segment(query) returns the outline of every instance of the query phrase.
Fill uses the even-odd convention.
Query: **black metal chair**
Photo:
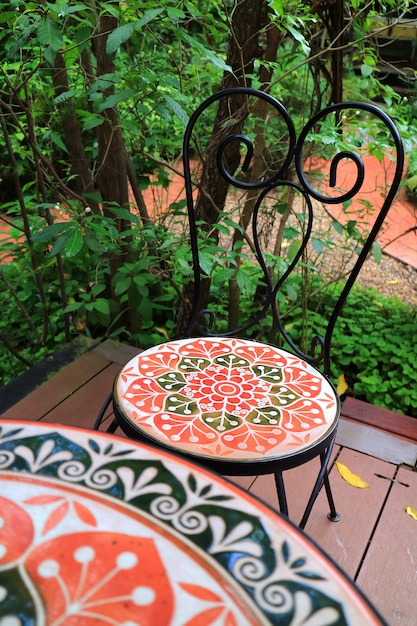
[[[289,515],[282,473],[319,456],[320,470],[300,524],[304,528],[320,488],[324,485],[330,507],[329,520],[338,520],[328,477],[328,468],[340,413],[340,401],[330,379],[331,342],[336,320],[381,227],[400,184],[404,159],[402,141],[391,119],[377,107],[362,103],[341,103],[330,106],[313,117],[297,136],[293,121],[283,105],[265,92],[243,87],[220,91],[203,102],[189,120],[183,143],[184,172],[194,277],[188,289],[190,298],[189,322],[181,338],[142,352],[123,368],[114,384],[113,406],[115,417],[109,431],[119,426],[131,438],[145,438],[229,476],[274,473],[281,513]],[[289,275],[301,266],[300,283],[308,264],[306,257],[313,235],[314,202],[346,204],[360,191],[366,173],[362,157],[345,147],[347,130],[359,147],[362,142],[364,123],[355,129],[352,120],[365,114],[368,134],[384,132],[374,126],[382,123],[395,149],[395,167],[383,203],[320,335],[313,333],[307,348],[293,341],[288,323],[282,316],[283,302],[294,289],[286,287]],[[223,296],[227,286],[250,286],[254,313],[231,329],[225,320]],[[331,143],[337,152],[330,158],[328,191],[314,189],[305,170],[316,163],[309,151],[315,146],[328,148]],[[196,142],[197,122],[210,137],[212,127],[205,116],[213,104],[218,109],[214,138],[206,148]],[[190,154],[201,164],[200,155],[205,149],[212,159],[203,162],[196,215]],[[270,248],[271,234],[281,242],[284,227],[293,238],[285,260]],[[337,188],[341,161],[354,163],[355,174],[346,192]],[[236,192],[226,201],[231,210],[219,210],[216,204],[224,199],[223,178]],[[246,212],[235,217],[232,201],[236,201],[237,190],[243,190]],[[295,217],[290,217],[288,198],[284,193],[297,197],[302,206]],[[214,178],[212,165],[214,153],[222,179]],[[259,263],[261,276],[253,276],[252,256]],[[228,251],[216,257],[216,249],[231,244]],[[301,229],[300,237],[294,238],[295,226]],[[249,133],[257,138],[257,143],[249,139]],[[104,412],[95,423],[98,429]],[[246,228],[251,221],[251,235]],[[325,142],[319,140],[327,133]]]

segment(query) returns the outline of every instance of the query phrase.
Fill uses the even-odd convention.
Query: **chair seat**
[[[240,463],[259,461],[286,461],[291,467],[291,459],[325,447],[335,430],[340,412],[339,400],[333,387],[317,369],[290,352],[262,343],[242,339],[205,337],[173,341],[150,348],[129,361],[116,379],[114,391],[114,404],[120,426],[128,433],[146,437],[179,452],[201,457],[201,461],[219,460]]]

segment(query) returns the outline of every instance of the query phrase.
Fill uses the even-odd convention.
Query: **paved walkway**
[[[404,188],[401,188],[389,211],[385,224],[380,233],[378,239],[385,253],[417,269],[417,206],[413,206],[409,201]],[[327,207],[335,219],[344,224],[349,220],[355,219],[364,224],[370,224],[381,207],[384,199],[384,191],[389,183],[393,173],[393,164],[387,157],[381,164],[376,157],[369,156],[364,158],[365,172],[365,178],[362,188],[353,201],[350,207],[344,212],[339,205],[331,205]],[[347,188],[349,181],[355,177],[355,166],[345,160],[340,166],[338,186]]]
[[[379,240],[385,253],[417,269],[417,206],[413,206],[408,200],[404,189],[401,189],[388,214],[386,224],[380,235]],[[375,157],[366,157],[365,162],[366,177],[360,194],[345,213],[338,205],[328,205],[328,209],[336,220],[345,223],[350,219],[366,222],[365,213],[369,214],[369,209],[364,209],[364,202],[370,206],[374,206],[376,212],[381,206],[382,186],[380,182],[382,173],[384,179],[389,178],[390,165],[386,163],[381,166]],[[172,182],[167,190],[158,185],[148,187],[144,192],[144,200],[152,217],[156,217],[165,211],[167,206],[184,198],[184,189],[183,180],[180,175],[171,174]],[[1,243],[10,237],[10,227],[0,220],[0,263],[10,262],[10,258],[1,251]],[[338,185],[345,187],[354,175],[353,167],[346,162],[341,167]]]

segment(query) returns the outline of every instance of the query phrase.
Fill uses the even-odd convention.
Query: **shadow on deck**
[[[348,398],[344,404],[333,457],[346,465],[370,485],[369,489],[356,489],[343,480],[334,466],[331,471],[330,478],[341,519],[337,524],[327,520],[327,502],[324,494],[320,494],[305,531],[326,551],[359,586],[391,626],[415,626],[417,606],[417,522],[404,511],[408,504],[417,510],[417,420]],[[83,340],[69,350],[64,351],[42,366],[28,372],[0,391],[0,417],[7,419],[23,419],[90,428],[121,367],[139,351],[134,348],[109,341],[100,344]],[[286,473],[290,516],[294,521],[298,521],[316,474],[306,465]],[[232,480],[277,510],[278,506],[273,476],[253,476]],[[315,466],[317,459],[310,463]]]

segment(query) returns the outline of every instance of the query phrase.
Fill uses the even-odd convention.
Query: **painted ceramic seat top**
[[[261,343],[229,338],[199,338],[169,342],[149,349],[136,356],[122,369],[115,386],[115,397],[123,418],[138,431],[173,448],[200,456],[225,458],[238,461],[248,461],[261,458],[277,459],[296,454],[325,438],[335,427],[339,411],[338,400],[333,389],[320,372],[298,357],[272,346]]]
[[[0,420],[0,625],[5,626],[166,626],[238,626],[267,624],[293,626],[378,625],[384,624],[351,582],[292,524],[220,477],[167,452],[106,434],[54,425]]]

